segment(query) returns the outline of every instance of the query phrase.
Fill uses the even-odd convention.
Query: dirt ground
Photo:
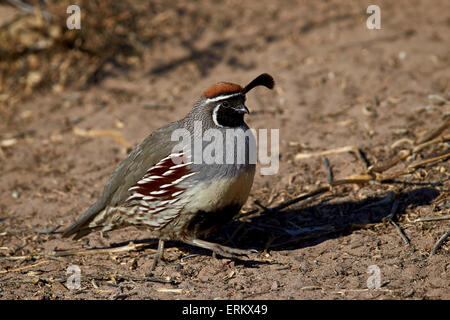
[[[266,210],[327,184],[327,171],[321,156],[304,157],[300,155],[349,146],[359,148],[371,166],[391,160],[402,150],[410,150],[447,120],[450,112],[450,1],[381,1],[381,30],[367,30],[367,1],[230,1],[183,2],[182,7],[159,12],[148,19],[148,29],[157,21],[178,31],[160,37],[149,45],[143,42],[139,57],[131,56],[128,67],[107,61],[101,67],[102,76],[84,85],[43,86],[7,100],[1,109],[0,140],[0,299],[450,299],[450,243],[447,238],[430,257],[437,240],[449,230],[449,220],[419,221],[431,217],[444,218],[450,214],[450,166],[447,158],[422,166],[413,172],[376,183],[341,185],[329,192],[279,210]],[[255,89],[248,96],[247,105],[251,111],[246,122],[253,128],[280,129],[280,170],[275,176],[256,175],[251,194],[239,217],[212,236],[217,242],[260,251],[240,260],[213,258],[210,252],[175,242],[169,243],[163,264],[150,271],[155,245],[151,242],[136,251],[54,256],[57,250],[105,248],[125,245],[130,241],[140,245],[153,238],[150,232],[129,228],[102,234],[96,232],[78,241],[61,238],[61,232],[95,202],[112,171],[138,143],[152,131],[185,115],[206,88],[219,80],[244,84],[262,72],[270,73],[276,80],[276,90]],[[327,155],[335,180],[366,172],[365,161],[350,151]],[[414,162],[448,152],[448,131],[442,131],[441,140],[422,148],[388,171],[395,172]],[[0,6],[0,26],[20,15],[20,11],[2,2]],[[81,288],[70,289],[67,270],[74,264],[81,272]],[[375,274],[368,273],[370,267],[379,270],[381,288],[369,289],[367,285]],[[65,72],[83,72],[74,62]]]

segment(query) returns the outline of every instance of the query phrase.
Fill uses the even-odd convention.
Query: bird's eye
[[[222,106],[226,108],[230,106],[229,103],[230,102],[224,101],[222,104]]]

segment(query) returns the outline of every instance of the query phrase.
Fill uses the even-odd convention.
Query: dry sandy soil
[[[143,44],[141,54],[126,68],[108,61],[102,67],[103,77],[84,86],[44,87],[2,108],[0,132],[0,299],[450,299],[450,255],[448,238],[430,257],[435,242],[449,230],[449,220],[417,222],[419,218],[448,216],[450,211],[449,194],[449,163],[447,159],[417,168],[414,172],[377,183],[341,185],[306,202],[299,202],[280,210],[265,210],[327,184],[327,172],[322,157],[302,158],[298,155],[349,146],[359,148],[371,166],[391,160],[402,150],[410,150],[428,135],[447,121],[450,109],[450,1],[384,1],[381,5],[381,30],[367,30],[367,1],[232,1],[186,2],[182,8],[153,15],[147,22],[162,21],[172,28],[176,17],[184,29],[152,45]],[[246,119],[252,128],[280,128],[280,170],[275,176],[256,175],[251,194],[239,217],[213,235],[215,241],[260,251],[240,260],[213,258],[210,252],[175,242],[169,243],[163,264],[150,271],[155,245],[150,232],[129,228],[102,234],[96,232],[78,241],[61,238],[61,232],[95,202],[110,174],[131,149],[153,130],[185,115],[204,90],[213,82],[228,81],[244,84],[263,71],[273,74],[277,90],[256,89],[248,95],[247,105],[252,113]],[[327,155],[335,180],[366,172],[365,162],[351,151]],[[444,139],[425,147],[392,168],[386,174],[401,170],[408,164],[448,152],[449,146]],[[142,246],[137,251],[55,256],[57,250],[105,248],[125,245],[130,241]],[[77,265],[81,272],[81,288],[70,290],[67,283],[67,267]],[[373,290],[367,288],[368,266],[379,266],[381,287]],[[3,2],[0,6],[1,24],[20,12]],[[392,224],[388,219],[393,207],[395,211]],[[66,72],[77,72],[76,63]]]

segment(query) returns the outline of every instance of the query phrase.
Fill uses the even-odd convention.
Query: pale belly
[[[220,179],[213,182],[203,183],[193,186],[190,190],[186,192],[186,195],[189,200],[185,207],[186,211],[196,212],[197,211],[204,211],[209,212],[232,205],[237,205],[242,206],[246,201],[250,192],[253,181],[254,172],[250,171],[230,179]]]
[[[180,237],[200,237],[205,236],[213,229],[230,221],[236,215],[247,200],[253,181],[254,172],[250,171],[232,179],[220,179],[214,182],[198,184],[187,192],[187,200],[183,209],[183,214],[176,218],[169,228]]]

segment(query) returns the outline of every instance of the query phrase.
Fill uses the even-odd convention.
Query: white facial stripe
[[[220,95],[216,97],[212,98],[207,98],[206,101],[207,103],[211,102],[215,102],[228,99],[232,97],[237,97],[235,96],[244,95],[240,92],[236,93],[235,93],[228,95]]]
[[[217,113],[220,106],[221,105],[219,105],[215,107],[213,111],[212,117],[214,122],[218,127],[222,127],[222,128],[225,126],[220,125],[217,120]]]

